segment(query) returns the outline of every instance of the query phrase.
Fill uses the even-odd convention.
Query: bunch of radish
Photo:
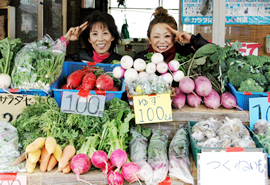
[[[238,108],[236,101],[236,99],[231,93],[227,92],[226,92],[221,95],[218,94],[212,87],[211,81],[206,77],[204,76],[198,76],[194,79],[187,77],[181,79],[179,83],[179,87],[176,87],[176,96],[173,100],[172,102],[172,106],[179,109],[183,108],[186,103],[190,106],[193,107],[199,107],[203,101],[206,107],[213,109],[219,108],[221,104],[223,107],[229,109],[234,108]]]
[[[168,63],[164,62],[164,58],[162,54],[160,53],[154,53],[151,58],[151,62],[147,63],[143,59],[139,58],[135,60],[131,57],[127,55],[123,56],[120,61],[121,65],[114,68],[113,72],[113,76],[116,78],[120,78],[125,77],[126,82],[131,82],[136,80],[138,77],[139,79],[146,78],[149,74],[158,73],[159,73],[167,83],[172,84],[173,81],[178,82],[182,79],[183,79],[185,75],[184,74],[180,69],[179,71],[180,64],[177,60],[173,60]]]
[[[119,89],[118,88],[114,86],[114,81],[112,77],[108,74],[105,73],[100,75],[99,76],[94,73],[99,70],[100,69],[98,69],[94,67],[84,67],[83,69],[77,70],[70,74],[67,79],[67,83],[63,85],[62,85],[60,89],[66,89],[85,90],[95,90],[114,91],[119,91]]]

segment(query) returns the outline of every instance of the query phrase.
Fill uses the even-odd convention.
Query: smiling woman
[[[76,41],[80,37],[83,42],[84,48],[78,52],[70,55],[67,55],[65,61],[87,61],[99,63],[110,63],[114,60],[120,60],[122,56],[114,52],[114,50],[117,46],[121,38],[117,30],[117,27],[113,18],[110,14],[103,12],[95,11],[86,17],[83,24],[79,26],[70,28],[68,32],[60,39],[63,42]]]

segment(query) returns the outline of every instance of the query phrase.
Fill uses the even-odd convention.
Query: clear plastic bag
[[[16,54],[15,61],[11,76],[12,80],[11,88],[30,89],[41,89],[45,91],[50,91],[50,86],[60,75],[62,71],[64,59],[65,57],[66,43],[59,40],[53,41],[49,35],[45,35],[43,38],[34,42],[26,44],[20,51]]]
[[[132,162],[142,161],[146,161],[147,159],[147,153],[148,141],[143,135],[139,133],[133,128],[132,128],[130,132],[131,132],[132,136],[132,140],[131,140],[129,145],[130,151],[130,158]]]
[[[257,136],[258,135],[264,136],[267,135],[267,128],[268,128],[270,123],[266,120],[260,119],[259,120],[258,119],[254,125],[254,132]]]
[[[23,163],[17,164],[19,165],[11,166],[11,165],[16,159],[16,158],[20,156],[18,141],[19,137],[18,139],[17,129],[7,122],[0,121],[1,126],[0,129],[0,173],[9,173],[26,172],[26,170]]]

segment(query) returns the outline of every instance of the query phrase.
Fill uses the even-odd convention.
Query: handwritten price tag
[[[21,113],[24,108],[37,102],[35,100],[33,95],[24,95],[16,94],[13,96],[9,94],[5,93],[0,93],[0,120],[4,121],[9,122],[15,121],[19,117]]]
[[[251,130],[254,130],[254,125],[259,119],[263,119],[269,121],[270,121],[270,103],[268,101],[268,97],[261,97],[259,98],[250,98],[249,101],[249,108],[250,126]]]
[[[264,185],[268,184],[267,161],[267,154],[260,152],[202,152],[199,156],[198,163],[199,165],[197,169],[200,174],[198,181],[198,185],[225,185],[232,184],[230,185],[249,184]]]
[[[7,185],[27,185],[27,176],[23,175],[18,175],[15,173],[11,174],[13,173],[0,173],[0,184],[2,185],[6,184]]]
[[[64,91],[63,93],[61,105],[61,109],[63,112],[77,114],[87,115],[101,117],[103,116],[105,101],[105,96],[101,95],[89,95],[85,97],[79,96],[77,92],[72,92]]]
[[[133,96],[134,104],[135,118],[135,122],[138,124],[150,123],[161,122],[165,122],[172,121],[172,112],[170,94],[162,94],[158,95]]]

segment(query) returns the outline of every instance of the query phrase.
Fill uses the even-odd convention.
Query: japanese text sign
[[[20,115],[22,111],[24,108],[37,102],[34,98],[36,96],[30,95],[26,95],[16,94],[12,95],[5,93],[0,93],[0,120],[4,121],[9,122],[15,121]]]
[[[61,109],[63,112],[77,114],[87,115],[101,117],[103,116],[105,101],[105,96],[101,95],[90,95],[90,94],[86,96],[79,96],[77,92],[73,92],[65,91],[63,93],[61,105]]]
[[[10,185],[27,185],[27,176],[25,175],[17,175],[17,173],[0,173],[0,184],[3,185],[5,184]]]
[[[268,184],[267,161],[267,154],[260,152],[202,152],[199,156],[198,161],[198,165],[199,165],[197,169],[199,174],[198,185],[228,185],[228,184],[232,185],[249,184],[264,185]]]
[[[135,120],[136,123],[139,124],[149,123],[164,122],[172,121],[172,111],[170,94],[157,94],[159,95],[154,95],[134,96],[133,98],[134,102]]]

